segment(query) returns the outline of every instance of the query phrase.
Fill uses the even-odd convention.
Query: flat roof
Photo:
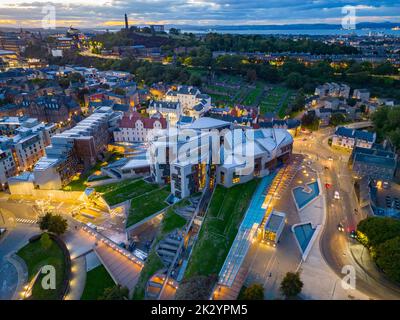
[[[285,222],[286,215],[283,213],[275,211],[273,211],[269,216],[265,226],[265,230],[273,232],[277,232],[281,226],[281,225],[286,223]]]

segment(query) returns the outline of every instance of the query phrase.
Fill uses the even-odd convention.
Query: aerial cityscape
[[[179,314],[180,309],[162,309],[163,303],[174,300],[228,301],[242,304],[251,300],[363,300],[400,300],[400,4],[396,1],[283,1],[201,0],[117,1],[109,0],[37,1],[1,0],[0,5],[0,300],[153,300],[160,304],[151,314]],[[247,313],[244,309],[226,309],[225,313]]]

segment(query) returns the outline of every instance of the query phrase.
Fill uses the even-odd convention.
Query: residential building
[[[39,160],[33,170],[35,183],[36,187],[42,189],[59,189],[69,183],[75,174],[88,169],[98,161],[102,159],[102,153],[106,151],[107,146],[111,138],[111,132],[116,129],[117,123],[121,116],[121,113],[116,113],[110,108],[103,107],[98,109],[91,115],[80,122],[74,127],[59,134],[57,134],[51,138],[51,145],[46,148],[46,155]]]
[[[197,119],[203,115],[211,108],[211,97],[205,94],[201,94],[200,89],[190,86],[179,86],[176,91],[171,89],[166,93],[165,98],[166,101],[179,102],[182,108],[182,111],[184,115],[195,117]]]
[[[174,126],[175,126],[179,119],[182,113],[182,110],[180,102],[176,101],[175,102],[171,101],[155,101],[151,100],[149,106],[147,109],[148,114],[151,116],[157,113],[159,113],[168,121],[169,125]]]
[[[332,147],[341,147],[349,149],[353,149],[355,147],[360,147],[364,148],[371,149],[373,145],[376,141],[376,133],[365,131],[352,129],[344,127],[337,127],[335,133],[332,138]]]
[[[7,135],[0,136],[0,146],[3,151],[10,150],[13,157],[16,168],[16,172],[19,172],[32,169],[35,164],[44,154],[45,147],[50,144],[50,137],[55,134],[56,128],[54,124],[45,124],[38,121],[37,119],[24,117],[9,117],[7,118],[2,118],[1,124],[2,122],[3,132]]]
[[[353,93],[353,98],[365,102],[369,101],[370,97],[370,93],[369,90],[365,89],[355,89]]]

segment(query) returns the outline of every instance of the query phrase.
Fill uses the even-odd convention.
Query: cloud
[[[43,17],[42,8],[47,5],[53,5],[56,9],[56,14],[59,27],[62,21],[79,21],[80,27],[106,26],[121,25],[124,13],[128,14],[131,21],[138,24],[161,21],[168,24],[223,24],[227,25],[244,24],[275,24],[298,23],[339,23],[342,17],[342,6],[351,5],[356,7],[358,21],[385,21],[390,20],[394,22],[400,21],[400,5],[398,1],[384,0],[380,1],[316,0],[190,0],[60,0],[44,1],[38,0],[34,1],[20,0],[0,0],[0,26],[2,20],[15,21],[17,25],[26,25],[34,21],[40,21]]]

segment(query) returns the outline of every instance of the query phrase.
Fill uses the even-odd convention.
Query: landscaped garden
[[[228,189],[218,185],[215,190],[206,216],[201,229],[199,236],[192,253],[185,275],[185,279],[200,275],[208,276],[218,274],[227,256],[238,230],[240,224],[258,184],[258,180],[253,180],[247,183],[239,185]]]
[[[169,206],[166,200],[170,193],[170,186],[160,187],[155,184],[156,188],[149,192],[137,196],[131,200],[131,204],[126,226],[128,227],[133,225],[154,214]]]
[[[110,288],[116,286],[113,280],[103,265],[101,265],[87,272],[86,282],[85,286],[84,291],[81,297],[81,300],[96,300],[103,295],[105,289]]]
[[[148,183],[142,179],[138,180],[125,180],[120,182],[99,186],[95,187],[96,192],[101,193],[104,200],[111,206],[118,204],[130,199],[135,198],[149,192],[159,189],[159,185]]]
[[[42,287],[41,282],[44,275],[40,273],[33,286],[31,299],[38,300],[61,300],[65,292],[62,292],[64,289],[63,283],[67,274],[64,251],[63,251],[58,243],[49,237],[43,236],[41,238],[29,243],[17,252],[17,255],[25,261],[28,269],[28,278],[31,282],[41,268],[46,265],[54,266],[56,273],[56,278],[55,289],[46,290]]]
[[[88,178],[92,175],[101,173],[100,171],[102,167],[106,166],[110,163],[115,161],[124,155],[118,151],[106,152],[106,161],[99,161],[89,170],[83,173],[76,175],[69,184],[64,187],[63,190],[68,191],[84,191],[88,186]],[[104,178],[99,178],[102,179]]]

